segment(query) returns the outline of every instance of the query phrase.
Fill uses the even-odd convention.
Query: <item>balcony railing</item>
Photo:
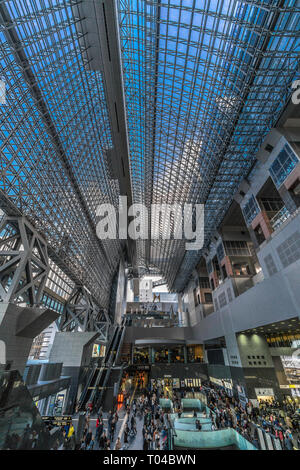
[[[291,215],[287,208],[285,206],[277,212],[271,219],[270,222],[272,227],[274,231],[282,225],[290,216]]]

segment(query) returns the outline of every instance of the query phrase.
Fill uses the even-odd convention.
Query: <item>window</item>
[[[264,259],[269,276],[271,276],[276,273],[277,273],[277,269],[272,256],[273,255],[269,254]]]
[[[270,153],[271,153],[274,148],[271,144],[267,144],[265,147],[265,150]]]
[[[260,211],[258,204],[254,196],[252,195],[248,201],[242,209],[243,213],[243,214],[248,225],[250,225],[253,220]]]
[[[225,307],[223,306],[227,305],[226,297],[224,292],[220,294],[218,298],[219,300],[219,302],[220,308]]]
[[[224,244],[220,243],[217,248],[217,256],[220,263],[225,256],[224,247],[223,249],[223,245]]]
[[[208,277],[199,277],[199,284],[200,288],[210,288],[209,279]]]
[[[270,197],[266,198],[260,198],[260,202],[266,212],[277,212],[281,210],[283,208],[284,204],[281,198],[273,198]]]
[[[230,288],[227,289],[228,300],[230,303],[233,299],[232,296],[232,292]]]
[[[227,273],[225,265],[221,265],[223,266],[221,267],[223,279],[226,279],[227,277]]]
[[[204,293],[205,304],[206,303],[211,303],[213,302],[212,298],[212,294],[210,293]]]
[[[282,264],[284,268],[288,266],[299,259],[300,259],[300,235],[298,231],[286,239],[283,243],[278,246],[277,251],[280,258]]]
[[[269,169],[270,173],[275,184],[277,188],[282,184],[287,177],[299,162],[299,160],[289,145],[285,145],[282,150],[278,155]]]
[[[248,245],[246,241],[224,241],[225,250],[227,255],[230,256],[250,256],[251,254]]]
[[[207,269],[208,273],[211,273],[213,269],[212,264],[213,263],[209,260],[207,263]]]

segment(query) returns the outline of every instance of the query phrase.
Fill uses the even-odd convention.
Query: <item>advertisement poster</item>
[[[106,346],[105,345],[95,344],[94,343],[93,348],[92,357],[104,357],[105,355]]]
[[[173,378],[173,388],[179,389],[180,387],[180,382],[179,378]]]

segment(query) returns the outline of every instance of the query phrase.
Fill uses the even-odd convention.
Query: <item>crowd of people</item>
[[[80,450],[93,450],[97,442],[97,449],[110,450],[118,450],[131,448],[134,444],[137,434],[137,427],[142,428],[143,443],[141,447],[145,450],[167,450],[169,445],[168,430],[170,423],[170,411],[160,408],[159,399],[163,397],[170,398],[173,404],[173,409],[179,419],[182,414],[181,399],[185,397],[185,392],[173,391],[171,396],[164,394],[162,387],[152,383],[152,389],[144,387],[144,377],[137,374],[132,383],[136,393],[135,397],[128,392],[124,398],[124,416],[125,422],[121,432],[116,438],[116,431],[119,415],[116,410],[108,412],[108,418],[104,419],[102,409],[98,410],[96,424],[96,431],[94,436],[90,428],[90,418],[91,410],[88,406],[86,413],[86,425],[81,443]],[[216,430],[230,428],[234,429],[257,448],[260,448],[258,432],[258,426],[280,440],[282,449],[293,450],[296,446],[300,449],[299,424],[298,419],[292,419],[296,411],[295,405],[290,403],[262,402],[257,407],[250,401],[246,404],[234,397],[229,395],[224,388],[209,383],[208,386],[201,387],[201,393],[206,395],[207,410],[201,410],[201,417],[194,410],[195,426],[197,431],[202,431],[202,418],[209,418],[211,425],[211,430]]]
[[[156,450],[167,450],[168,446],[167,431],[165,424],[165,415],[159,405],[159,397],[156,393],[152,393],[143,387],[144,383],[144,378],[138,374],[133,380],[133,384],[138,396],[135,398],[128,393],[124,398],[124,416],[125,422],[123,432],[115,440],[117,424],[119,419],[119,415],[118,411],[109,411],[108,417],[104,419],[102,408],[98,409],[96,421],[96,431],[93,435],[90,424],[91,407],[87,406],[85,417],[85,427],[81,441],[80,450],[92,450],[96,448],[103,450],[118,450],[130,448],[137,436],[137,423],[142,424],[143,448],[145,450],[151,449]],[[107,419],[107,425],[104,424]]]
[[[294,436],[293,435],[292,427],[287,425],[286,415],[279,402],[267,403],[262,403],[256,408],[250,400],[245,406],[237,399],[228,395],[225,390],[216,387],[203,388],[204,393],[206,394],[207,404],[210,410],[210,418],[214,429],[221,429],[229,427],[233,428],[249,441],[257,448],[259,448],[258,430],[257,425],[261,426],[265,432],[272,434],[281,441],[281,446],[286,450],[293,450],[296,440],[298,448],[300,444],[299,436],[295,437],[298,430],[298,422],[295,421]]]
[[[90,425],[91,408],[87,407],[85,415],[85,426],[82,437],[81,441],[80,450],[94,450],[96,441],[99,450],[112,450],[112,444],[115,438],[116,426],[119,419],[118,412],[116,411],[113,413],[111,410],[108,414],[107,423],[107,429],[105,429],[104,419],[103,414],[102,407],[98,410],[97,414],[96,425],[96,431],[94,435],[92,431]]]

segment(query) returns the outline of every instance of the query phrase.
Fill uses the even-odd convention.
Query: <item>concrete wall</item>
[[[5,315],[0,326],[0,339],[3,340],[6,346],[6,361],[12,364],[10,368],[18,370],[22,377],[24,371],[31,347],[34,338],[28,338],[24,337],[16,336],[16,331],[18,319],[21,311],[19,307],[16,306],[11,308],[9,312]],[[0,304],[0,309],[6,310],[8,304]]]
[[[93,344],[99,334],[95,333],[72,332],[57,332],[54,341],[50,355],[50,362],[63,362],[62,375],[71,377],[71,382],[68,397],[68,402],[66,406],[66,413],[72,413],[74,410],[75,403],[78,397],[78,388],[80,380],[80,377],[84,367],[89,365],[92,354],[92,350]]]
[[[269,346],[265,338],[259,335],[255,334],[252,335],[238,334],[237,339],[241,361],[243,367],[254,367],[256,368],[273,367],[273,363]]]
[[[46,308],[21,307],[11,303],[0,303],[0,340],[4,341],[6,348],[6,360],[10,365],[10,369],[17,369],[22,376],[23,374],[32,344],[34,338],[58,317],[58,313]]]

